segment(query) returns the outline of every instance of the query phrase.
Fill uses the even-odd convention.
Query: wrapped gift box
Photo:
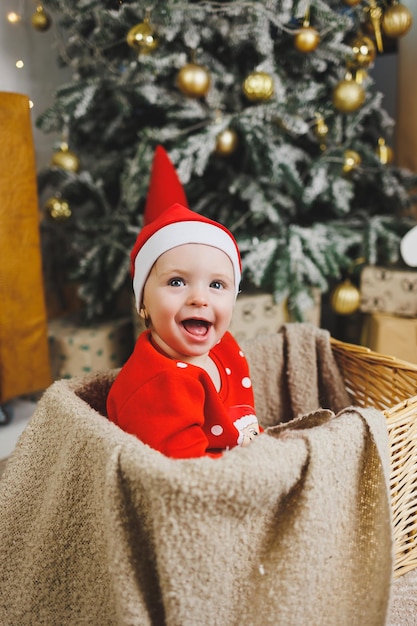
[[[403,317],[382,313],[367,314],[364,319],[363,329],[361,343],[373,350],[382,354],[392,356],[413,363],[417,363],[417,319]]]
[[[132,321],[129,316],[90,326],[79,325],[73,318],[67,317],[51,320],[48,325],[49,348],[51,368],[54,379],[68,378],[85,375],[87,373],[120,367],[126,360],[132,351],[133,343],[133,336]]]
[[[362,270],[360,282],[361,302],[361,311],[367,313],[385,313],[411,317],[412,316],[417,316],[417,271],[391,269],[375,266],[367,266]]]
[[[238,341],[255,337],[267,333],[275,333],[285,323],[294,321],[289,312],[285,302],[279,303],[275,303],[271,294],[265,294],[247,295],[241,294],[237,299],[230,327],[230,331]],[[320,295],[319,291],[314,291],[314,304],[311,309],[307,310],[305,314],[305,321],[313,324],[319,327],[321,310],[320,301]]]

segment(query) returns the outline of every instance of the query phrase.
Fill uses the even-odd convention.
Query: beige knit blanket
[[[0,625],[5,626],[265,626],[369,626],[385,624],[392,570],[392,536],[387,483],[388,447],[385,419],[379,411],[344,408],[335,416],[330,407],[321,410],[316,403],[330,391],[337,403],[346,398],[323,331],[296,324],[276,335],[252,341],[244,346],[251,365],[258,415],[264,425],[303,413],[303,397],[308,414],[269,429],[248,448],[231,450],[218,459],[169,460],[103,418],[106,394],[115,372],[54,383],[44,394],[0,481]],[[297,342],[300,358],[294,360]],[[284,392],[285,402],[276,394]]]

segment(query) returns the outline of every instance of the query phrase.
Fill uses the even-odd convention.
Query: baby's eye
[[[168,285],[171,286],[176,287],[183,286],[185,285],[185,281],[182,278],[176,277],[174,278],[173,278],[168,281]]]
[[[222,282],[220,281],[213,281],[210,283],[210,287],[215,289],[219,289],[219,290],[224,288],[224,286]]]

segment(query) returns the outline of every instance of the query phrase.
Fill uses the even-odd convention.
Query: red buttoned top
[[[127,432],[137,436],[140,440],[166,455],[175,458],[189,458],[207,455],[216,456],[228,449],[241,444],[243,437],[243,428],[250,422],[256,422],[253,392],[247,362],[243,353],[232,335],[227,332],[219,343],[209,352],[219,371],[221,379],[221,389],[217,391],[208,373],[200,367],[170,358],[156,349],[151,340],[151,331],[145,331],[139,336],[132,354],[119,373],[110,390],[107,401],[108,418]]]

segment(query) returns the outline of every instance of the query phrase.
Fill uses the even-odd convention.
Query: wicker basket
[[[346,343],[332,338],[331,343],[333,353],[340,369],[353,403],[359,406],[373,406],[383,411],[387,420],[391,455],[390,487],[392,504],[394,531],[394,576],[398,577],[417,567],[417,365],[374,352],[367,348]]]

